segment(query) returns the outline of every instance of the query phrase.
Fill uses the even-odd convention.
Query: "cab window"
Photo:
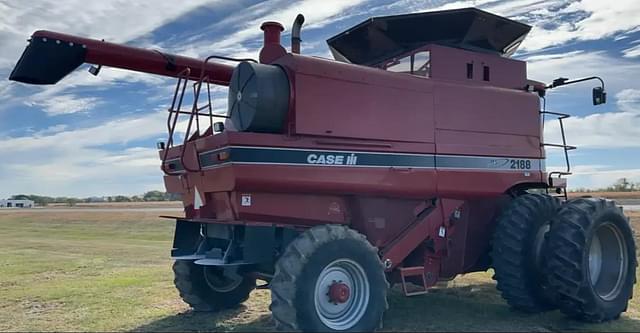
[[[384,66],[386,70],[399,73],[403,73],[426,77],[430,77],[430,55],[429,51],[421,51],[414,54],[400,58],[395,59]]]
[[[396,59],[387,65],[386,70],[394,72],[411,74],[412,70],[411,61],[411,56],[406,56],[406,57],[398,59]]]
[[[412,74],[421,76],[430,77],[430,51],[421,51],[413,54],[414,60],[413,69]]]

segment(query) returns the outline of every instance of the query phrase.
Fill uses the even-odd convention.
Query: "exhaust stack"
[[[292,27],[291,40],[291,52],[297,54],[301,53],[300,52],[300,45],[302,40],[300,39],[301,28],[305,20],[305,18],[302,14],[298,14],[296,18]]]

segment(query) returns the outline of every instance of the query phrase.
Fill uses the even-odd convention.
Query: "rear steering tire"
[[[344,226],[332,225],[315,226],[303,233],[290,243],[276,264],[275,274],[270,284],[272,299],[270,308],[278,329],[289,331],[295,330],[310,331],[373,331],[381,327],[383,314],[387,307],[386,295],[388,287],[383,266],[374,247],[368,242],[364,236]]]
[[[174,279],[174,283],[183,301],[190,305],[194,311],[218,311],[235,307],[247,300],[251,292],[256,287],[256,280],[257,279],[232,273],[223,274],[223,268],[210,266],[197,265],[192,261],[178,260],[173,263]]]
[[[549,236],[547,249],[549,282],[557,294],[559,307],[562,312],[571,317],[590,322],[600,322],[618,318],[622,312],[626,311],[629,299],[632,297],[637,263],[633,233],[627,219],[619,208],[612,201],[596,198],[581,198],[570,201],[563,206],[553,221]]]
[[[557,199],[548,195],[540,194],[525,194],[515,198],[499,217],[493,239],[491,256],[495,273],[493,277],[502,296],[512,308],[529,313],[536,313],[555,309],[553,298],[547,286],[545,274],[541,270],[546,233],[549,229],[551,220],[556,213],[560,205]]]

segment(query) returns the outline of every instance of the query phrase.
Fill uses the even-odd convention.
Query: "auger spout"
[[[39,30],[33,34],[27,46],[8,79],[15,81],[31,84],[54,84],[84,63],[113,67],[171,77],[176,77],[189,68],[189,78],[195,80],[205,77],[205,81],[214,84],[228,86],[234,67],[229,65],[209,61],[205,65],[203,60],[146,49],[65,34],[43,30]]]

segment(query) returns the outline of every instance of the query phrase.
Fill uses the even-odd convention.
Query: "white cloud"
[[[558,55],[550,56],[546,55],[529,57],[527,65],[528,78],[549,83],[554,79],[559,77],[576,78],[586,77],[597,75],[604,79],[608,91],[614,92],[629,88],[635,88],[640,89],[640,83],[635,81],[629,80],[630,73],[640,73],[640,63],[622,58],[615,58],[602,51],[580,52],[576,51]],[[588,99],[588,91],[591,86],[598,85],[595,81],[592,83],[587,83],[572,85],[549,91],[551,96],[557,93],[582,91],[582,93],[587,92],[584,96]]]
[[[55,133],[50,135],[35,136],[27,136],[11,138],[5,138],[0,148],[0,154],[15,154],[23,152],[32,152],[39,149],[57,149],[61,147],[75,149],[73,148],[93,147],[110,144],[125,144],[131,141],[150,138],[159,136],[163,136],[166,126],[166,111],[161,112],[154,112],[142,117],[132,117],[113,120],[97,126],[77,129]]]
[[[633,0],[620,0],[613,3],[597,0],[585,0],[569,3],[567,7],[556,1],[556,10],[550,10],[546,8],[541,8],[529,16],[534,27],[522,46],[523,50],[531,51],[564,44],[573,41],[583,41],[596,40],[613,36],[618,33],[636,29],[639,25],[637,18],[640,14],[640,2]],[[547,6],[552,9],[555,6]]]
[[[50,126],[43,130],[38,131],[32,134],[35,136],[39,136],[53,134],[61,132],[67,129],[68,128],[68,124],[59,124],[51,126]]]
[[[477,7],[490,12],[530,24],[533,28],[523,43],[521,49],[527,51],[533,51],[561,45],[574,41],[583,41],[596,40],[613,36],[617,34],[637,30],[640,25],[637,19],[640,15],[640,2],[633,0],[619,0],[614,3],[598,0],[585,0],[581,1],[561,0],[542,1],[538,0],[526,0],[506,1],[484,0],[473,1],[472,0],[451,2],[438,6],[418,4],[412,1],[403,1],[416,10],[438,10],[471,7]]]
[[[0,197],[10,195],[16,192],[52,195],[74,195],[79,196],[102,195],[119,193],[134,194],[149,190],[162,188],[160,161],[156,149],[149,147],[131,147],[120,150],[104,147],[108,145],[126,145],[133,141],[165,137],[166,113],[158,111],[142,117],[131,117],[105,123],[94,127],[66,130],[65,125],[57,125],[29,136],[4,138],[0,151],[0,156],[12,156],[0,166]],[[180,127],[185,127],[181,122]]]
[[[30,158],[15,159],[16,162],[4,163],[0,168],[1,175],[0,180],[0,197],[6,197],[13,194],[22,193],[30,193],[55,196],[75,196],[86,197],[96,195],[103,195],[124,194],[129,195],[138,194],[148,190],[162,189],[162,175],[158,155],[156,149],[145,147],[134,147],[118,152],[110,152],[106,150],[86,148],[67,148],[61,147],[50,153],[45,152],[43,157],[32,154]]]
[[[640,90],[634,89],[625,89],[616,94],[617,104],[620,110],[624,112],[636,113],[640,113]]]
[[[30,106],[41,107],[42,109],[47,115],[52,116],[67,114],[71,114],[81,112],[85,112],[100,104],[100,99],[93,97],[82,97],[74,95],[60,95],[62,96],[57,96],[38,102],[26,102],[26,104]]]
[[[637,45],[630,48],[626,49],[622,51],[624,57],[629,58],[637,57],[640,56],[640,45]]]
[[[640,103],[640,90],[634,89],[625,89],[615,95],[617,112],[598,113],[592,114],[582,117],[575,116],[564,120],[565,131],[570,144],[585,148],[590,148],[609,149],[630,147],[633,148],[640,148]],[[554,120],[545,122],[545,141],[550,142],[560,142],[560,131],[558,123]]]
[[[0,68],[10,66],[17,61],[19,56],[26,44],[26,40],[35,30],[44,29],[99,38],[114,42],[125,42],[142,36],[200,6],[218,2],[214,0],[182,0],[178,3],[171,1],[154,1],[150,2],[119,0],[86,1],[82,0],[70,0],[64,1],[48,0],[46,1],[16,1],[9,3],[0,3],[0,10],[3,14],[3,18],[0,23]]]
[[[226,18],[224,22],[236,24],[237,31],[211,44],[194,46],[194,40],[189,40],[189,44],[184,46],[180,52],[192,56],[203,56],[215,49],[217,53],[231,54],[235,57],[255,57],[257,49],[245,47],[241,44],[260,37],[263,33],[260,29],[261,22],[270,21],[279,22],[289,28],[298,13],[302,13],[305,17],[305,30],[323,27],[334,22],[349,9],[364,2],[364,0],[303,0],[294,2],[282,1],[268,1],[257,5]]]
[[[13,98],[13,86],[10,81],[6,81],[0,80],[0,100],[2,100],[5,104],[9,100]]]
[[[5,137],[0,148],[0,156],[12,156],[0,165],[0,198],[18,193],[34,193],[46,195],[90,196],[94,195],[137,194],[145,191],[163,188],[158,151],[150,146],[140,146],[131,144],[139,141],[166,140],[166,110],[158,110],[144,116],[129,117],[104,123],[93,127],[70,129],[64,124],[55,125],[44,130],[20,137]],[[181,117],[178,122],[175,139],[179,142],[184,139],[187,117]]]
[[[537,61],[541,61],[557,59],[567,59],[574,56],[582,54],[584,54],[584,50],[579,50],[575,51],[572,51],[564,53],[547,53],[536,55],[527,56],[527,57],[522,60],[529,62]]]

